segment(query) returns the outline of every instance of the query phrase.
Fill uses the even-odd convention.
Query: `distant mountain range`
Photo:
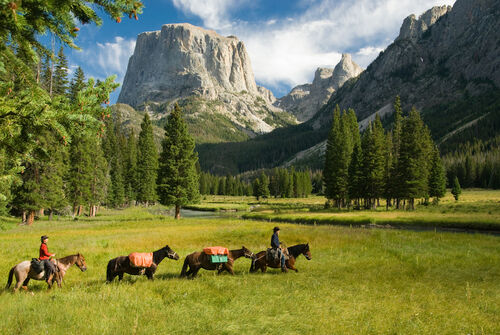
[[[399,94],[406,112],[413,106],[420,110],[442,152],[453,150],[458,144],[477,139],[486,141],[500,134],[500,35],[497,30],[500,25],[500,1],[488,0],[457,0],[453,7],[445,6],[432,8],[419,17],[411,15],[404,20],[398,37],[358,76],[349,80],[331,95],[329,100],[311,119],[300,125],[277,130],[242,143],[222,143],[217,145],[203,144],[198,147],[202,169],[218,173],[234,173],[255,169],[292,164],[321,167],[321,157],[330,125],[333,108],[338,104],[341,109],[354,108],[361,125],[365,125],[378,113],[388,124],[393,110],[392,103]]]

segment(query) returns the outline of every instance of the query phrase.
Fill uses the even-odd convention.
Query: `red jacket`
[[[48,248],[46,244],[44,243],[42,243],[40,247],[39,254],[39,259],[42,260],[48,259],[52,256],[55,254],[53,254],[48,252]]]

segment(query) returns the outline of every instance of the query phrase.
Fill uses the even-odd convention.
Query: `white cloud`
[[[76,52],[74,56],[78,57],[85,66],[86,77],[92,76],[101,80],[110,75],[117,75],[117,82],[121,83],[124,78],[130,56],[132,55],[135,47],[136,39],[126,39],[117,35],[112,42],[98,43],[93,47],[88,47],[82,52]],[[92,74],[99,74],[96,76]]]
[[[391,43],[398,34],[403,19],[410,14],[421,15],[425,10],[438,5],[452,5],[456,0],[316,0],[302,0],[301,5],[306,9],[294,17],[265,19],[261,22],[235,22],[230,13],[245,6],[250,2],[242,0],[237,1],[223,0],[173,0],[174,5],[186,13],[200,17],[206,28],[214,29],[224,35],[236,35],[244,42],[250,55],[256,80],[273,88],[277,88],[285,84],[292,86],[312,80],[315,69],[320,66],[332,67],[339,61],[341,52],[351,52],[355,61],[365,68],[378,55],[381,50]]]
[[[127,40],[119,36],[116,36],[114,42],[97,43],[97,62],[102,69],[105,70],[106,75],[113,74],[117,74],[119,78],[123,77],[127,67],[128,61],[134,50],[136,41],[132,38]]]
[[[203,21],[205,26],[214,29],[220,29],[229,28],[231,25],[230,12],[232,9],[240,7],[249,1],[247,0],[172,0],[175,7],[187,14],[191,14],[200,17]]]

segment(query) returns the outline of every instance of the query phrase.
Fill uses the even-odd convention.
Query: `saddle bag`
[[[37,258],[32,258],[31,263],[31,268],[36,274],[40,273],[44,271],[44,263]]]
[[[207,247],[203,249],[204,253],[210,256],[210,261],[215,264],[220,263],[226,263],[228,260],[228,253],[229,253],[228,249],[224,247],[217,246],[215,247]]]
[[[130,264],[132,267],[145,268],[151,267],[153,263],[153,253],[132,253],[128,255],[128,256]]]

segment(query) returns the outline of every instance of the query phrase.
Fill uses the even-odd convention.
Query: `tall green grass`
[[[183,257],[206,246],[217,245],[239,248],[243,245],[255,252],[266,249],[274,223],[225,218],[208,219],[194,218],[177,220],[152,213],[150,209],[135,208],[121,211],[106,211],[96,218],[75,221],[65,220],[36,222],[33,227],[8,225],[8,230],[0,231],[0,271],[6,279],[10,267],[22,260],[37,256],[40,234],[50,235],[49,249],[60,256],[80,252],[86,256],[88,271],[84,273],[73,267],[66,275],[63,288],[47,291],[44,282],[30,282],[30,293],[2,293],[0,297],[0,334],[271,334],[492,334],[500,332],[500,245],[498,237],[479,234],[370,230],[346,227],[281,224],[281,239],[289,245],[309,242],[313,258],[310,262],[300,255],[297,263],[298,273],[282,274],[279,270],[271,269],[265,274],[248,272],[250,259],[236,260],[234,276],[201,270],[198,277],[193,280],[178,279]],[[163,260],[152,283],[144,277],[126,276],[122,283],[105,284],[105,268],[109,259],[136,251],[152,251],[168,244],[182,256],[181,261]]]

